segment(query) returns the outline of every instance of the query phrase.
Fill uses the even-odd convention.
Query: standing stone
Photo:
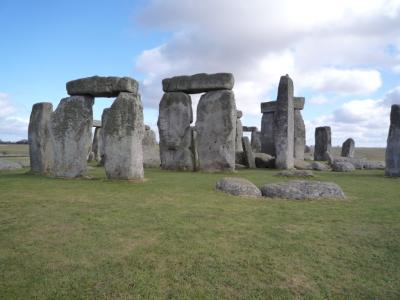
[[[105,164],[105,168],[106,174],[109,179],[143,179],[144,175],[143,166],[142,139],[144,134],[143,113],[143,109],[140,96],[131,93],[121,92],[113,103],[108,113],[107,120],[103,126],[105,141],[105,153],[106,157]]]
[[[237,113],[234,94],[231,90],[221,90],[207,93],[201,96],[197,109],[197,118],[196,122],[199,169],[203,171],[213,172],[216,171],[235,171],[235,148],[236,126]]]
[[[294,113],[294,158],[300,160],[304,160],[304,153],[306,138],[305,124],[301,114],[301,111],[295,108]]]
[[[243,133],[243,129],[242,124],[240,118],[242,117],[242,113],[239,109],[237,112],[236,129],[236,140],[235,138],[236,143],[236,147],[235,151],[238,152],[242,152],[243,150],[242,141]]]
[[[193,142],[193,133],[190,125],[193,121],[193,117],[191,97],[187,94],[180,92],[171,92],[164,94],[159,105],[159,111],[158,126],[160,138],[160,152],[161,166],[163,169],[174,170],[194,170],[195,166],[195,156],[192,148]]]
[[[263,113],[261,125],[261,152],[264,153],[274,156],[275,156],[274,132],[273,130],[274,128],[274,112],[269,112],[267,113]]]
[[[94,156],[94,160],[100,162],[101,158],[101,152],[100,150],[102,146],[102,128],[100,127],[95,127],[94,135],[92,145],[92,151]]]
[[[258,153],[262,152],[261,149],[261,132],[259,131],[252,131],[251,136],[251,147],[253,152]]]
[[[62,99],[57,108],[51,116],[50,129],[53,147],[54,163],[51,172],[53,176],[72,178],[82,176],[86,172],[87,166],[87,157],[91,145],[92,127],[93,117],[92,108],[94,101],[93,97],[89,96],[73,96]]]
[[[102,128],[100,132],[101,136],[101,142],[99,145],[100,158],[100,162],[99,165],[104,167],[106,158],[105,151],[105,143],[106,145],[105,138],[104,127],[107,122],[108,117],[110,112],[110,108],[105,108],[107,109],[104,109],[102,114],[102,118],[101,122],[103,127]]]
[[[244,151],[244,161],[246,166],[251,169],[256,168],[255,162],[255,158],[252,151],[249,139],[247,136],[246,136],[242,138],[243,147]]]
[[[389,135],[388,133],[386,152],[386,160],[385,175],[393,177],[400,177],[400,105],[392,105],[391,109]]]
[[[53,107],[51,103],[37,103],[33,105],[29,123],[28,134],[30,159],[31,171],[40,174],[49,174],[51,171],[53,159],[53,151],[51,141],[49,124],[50,126],[51,115],[53,111]]]
[[[275,164],[277,169],[290,169],[294,167],[294,159],[293,155],[294,151],[294,115],[293,92],[293,83],[290,77],[287,75],[281,77],[278,89],[277,106],[276,112],[274,114],[274,128],[273,126],[275,149],[276,157]]]
[[[355,143],[353,139],[352,138],[348,138],[342,145],[341,156],[344,157],[350,157],[350,158],[354,157],[354,153]]]
[[[144,137],[142,142],[143,154],[143,163],[145,168],[149,167],[156,168],[160,167],[160,158],[159,147],[156,140],[156,136],[154,131],[148,126],[146,124],[145,128]]]
[[[314,156],[314,160],[317,161],[322,161],[327,160],[327,156],[326,153],[331,151],[331,128],[327,126],[323,127],[317,127],[315,130],[315,141]]]

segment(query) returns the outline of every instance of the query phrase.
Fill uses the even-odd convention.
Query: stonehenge
[[[330,153],[331,149],[331,128],[327,126],[323,126],[325,127],[317,127],[315,130],[315,141],[314,156],[314,160],[317,161],[321,161],[328,160],[328,156],[327,158],[328,153]]]
[[[143,162],[143,166],[146,168],[151,167],[153,168],[160,167],[160,161],[159,146],[158,146],[155,133],[149,126],[145,125],[144,137],[143,138],[142,142]]]
[[[104,77],[95,76],[71,81],[66,84],[67,93],[71,96],[62,99],[53,113],[51,103],[38,103],[33,106],[29,126],[29,131],[31,170],[36,173],[58,177],[71,178],[84,176],[87,168],[87,157],[91,147],[96,153],[96,159],[107,157],[106,151],[109,158],[106,164],[106,173],[109,178],[128,179],[139,179],[143,178],[142,140],[144,131],[142,106],[138,89],[138,84],[136,80],[126,77]],[[102,122],[93,122],[93,106],[95,97],[117,97],[113,104],[111,109],[107,109],[109,121],[103,112]],[[92,125],[96,126],[94,142],[92,145]],[[105,146],[106,140],[111,144]]]
[[[353,158],[354,156],[354,152],[355,144],[354,139],[350,138],[349,138],[342,144],[341,155],[343,157],[348,157]]]
[[[391,105],[390,122],[390,126],[387,140],[387,144],[385,158],[386,163],[385,172],[385,176],[396,177],[400,177],[400,105]]]
[[[305,125],[300,111],[304,108],[305,98],[293,96],[293,82],[288,75],[281,77],[279,86],[287,86],[286,95],[280,94],[280,92],[285,90],[278,87],[278,96],[276,101],[265,102],[261,103],[261,109],[262,117],[260,138],[261,142],[261,152],[274,156],[278,156],[278,152],[280,157],[278,161],[282,160],[282,148],[277,152],[277,147],[281,148],[284,147],[284,152],[292,151],[292,154],[286,153],[286,163],[282,163],[278,162],[277,168],[289,168],[293,167],[291,158],[300,160],[304,159],[305,135]],[[277,141],[284,141],[285,147],[279,142],[277,145]],[[286,105],[282,100],[287,98],[288,102]],[[293,139],[293,141],[286,140],[288,138]],[[281,118],[286,115],[288,116],[283,119]],[[289,147],[290,150],[285,149]],[[288,110],[286,114],[285,110]]]
[[[251,147],[250,142],[248,137],[242,137],[242,141],[244,153],[244,160],[245,164],[248,168],[252,169],[256,168],[255,162],[255,158]]]
[[[183,170],[194,171],[198,169],[205,172],[226,171],[235,171],[235,151],[242,151],[238,136],[241,144],[241,112],[236,110],[235,98],[232,90],[234,83],[233,74],[227,73],[208,74],[202,73],[189,76],[180,76],[164,79],[162,82],[164,94],[159,105],[158,127],[160,138],[160,148],[161,168],[171,170]],[[196,124],[192,128],[193,117],[192,104],[190,94],[203,93],[199,101],[196,113]]]
[[[235,146],[235,151],[238,152],[243,152],[242,140],[243,134],[243,128],[241,120],[240,120],[242,116],[243,115],[241,111],[238,110],[237,113],[236,127]]]

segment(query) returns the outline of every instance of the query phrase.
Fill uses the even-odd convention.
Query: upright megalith
[[[95,128],[92,145],[92,150],[94,158],[92,158],[96,161],[100,162],[101,158],[101,150],[100,150],[102,146],[102,128],[100,127],[95,127]]]
[[[37,103],[33,105],[31,113],[28,131],[30,162],[32,172],[43,174],[49,174],[51,171],[53,163],[53,151],[50,134],[50,122],[53,111],[53,107],[51,103]]]
[[[50,125],[50,132],[52,143],[54,160],[51,172],[52,176],[61,177],[72,178],[81,176],[85,174],[87,166],[87,155],[91,146],[92,127],[93,117],[92,108],[94,101],[93,97],[89,96],[73,96],[62,99],[57,108],[51,116]]]
[[[189,76],[178,76],[170,78],[167,78],[162,81],[163,91],[166,92],[183,92],[189,94],[206,92],[220,90],[232,90],[234,83],[234,79],[233,74],[229,73],[223,73],[209,74],[202,73]]]
[[[278,89],[277,106],[276,111],[274,114],[274,121],[273,126],[275,149],[276,157],[275,164],[277,169],[289,169],[294,167],[294,122],[293,83],[290,77],[287,75],[281,77]]]
[[[274,115],[274,111],[270,111],[272,112],[264,112],[262,117],[261,126],[261,152],[273,156],[275,156],[275,149],[273,129]]]
[[[385,175],[393,177],[400,177],[400,105],[396,104],[391,106],[390,122],[390,126],[387,140],[386,155],[386,159]]]
[[[355,143],[354,139],[350,138],[349,138],[342,144],[341,155],[343,157],[350,157],[350,158],[354,157]]]
[[[107,120],[103,126],[105,147],[105,168],[106,174],[109,179],[132,179],[139,180],[144,178],[143,164],[142,141],[144,133],[143,113],[143,109],[140,96],[132,93],[121,92],[113,103],[108,113]]]
[[[195,155],[193,147],[193,134],[192,129],[190,126],[193,120],[192,104],[190,95],[182,92],[166,92],[163,96],[159,105],[159,116],[157,125],[159,130],[160,140],[159,146],[160,150],[161,167],[164,169],[175,170],[194,170],[195,166]]]
[[[257,153],[261,153],[261,132],[259,131],[252,131],[251,134],[251,147],[253,152]]]
[[[91,77],[83,78],[67,82],[66,87],[67,91],[69,95],[90,95],[94,97],[117,97],[120,92],[127,92],[135,94],[139,93],[138,92],[138,82],[132,78],[126,77],[111,77],[93,76]]]
[[[331,129],[328,125],[323,127],[317,127],[315,130],[315,141],[314,156],[314,160],[317,161],[324,161],[328,159],[327,154],[328,153],[330,153],[331,149]]]
[[[101,120],[102,128],[100,132],[101,135],[100,140],[101,138],[101,144],[99,145],[100,159],[100,163],[98,163],[102,166],[104,166],[106,158],[105,151],[105,133],[103,128],[107,122],[110,111],[110,108],[105,108],[103,111]]]
[[[243,128],[241,120],[240,120],[243,114],[242,115],[242,111],[238,110],[237,112],[236,129],[236,140],[235,138],[236,144],[236,152],[243,152],[242,140],[243,134]]]
[[[242,137],[242,141],[244,153],[244,162],[247,167],[252,169],[256,168],[255,162],[255,158],[253,153],[249,139],[246,135],[245,137]]]
[[[154,168],[156,167],[160,167],[160,156],[159,147],[156,140],[156,136],[155,133],[149,126],[145,125],[145,128],[144,137],[142,141],[143,155],[143,164],[145,168],[150,167]]]
[[[237,113],[234,94],[231,90],[220,90],[209,92],[201,96],[197,109],[196,129],[197,133],[197,141],[199,165],[200,170],[209,172],[220,171],[235,171],[235,149],[236,127]]]
[[[306,142],[306,134],[305,125],[301,112],[302,108],[303,110],[305,100],[304,97],[294,97],[294,158],[298,160],[304,160],[304,150]]]

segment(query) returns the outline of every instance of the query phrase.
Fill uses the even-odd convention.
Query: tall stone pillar
[[[323,127],[317,127],[315,130],[315,139],[314,160],[317,161],[321,161],[328,160],[327,153],[330,153],[331,149],[331,128],[327,126]]]
[[[242,138],[243,136],[243,128],[241,120],[240,120],[243,114],[242,115],[242,111],[238,110],[237,112],[236,129],[236,142],[235,151],[238,152],[243,152]]]
[[[389,132],[387,140],[386,154],[385,161],[386,159],[385,175],[393,177],[400,177],[400,105],[392,105],[391,109],[390,120],[390,125]]]
[[[305,98],[303,97],[294,97],[294,158],[300,160],[304,160],[304,152],[306,140],[305,124],[301,114],[301,111],[304,107]]]

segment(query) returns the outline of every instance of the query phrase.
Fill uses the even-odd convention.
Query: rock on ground
[[[294,166],[296,169],[301,170],[312,170],[313,168],[311,163],[303,160],[295,159]]]
[[[383,161],[370,161],[366,160],[364,164],[364,169],[373,169],[384,170],[385,168],[385,162]]]
[[[385,160],[386,165],[385,170],[385,175],[393,177],[400,177],[400,105],[392,105],[391,109],[389,134],[388,134],[386,151]]]
[[[2,159],[0,159],[0,169],[1,171],[6,170],[10,170],[21,169],[22,167],[22,165],[16,162],[6,160]]]
[[[136,95],[138,92],[138,82],[132,78],[126,77],[112,77],[92,76],[67,82],[66,87],[68,95],[90,95],[94,97],[117,97],[120,92],[127,92],[132,93]]]
[[[196,129],[197,133],[196,143],[198,152],[199,170],[210,172],[221,171],[234,171],[235,167],[235,148],[236,126],[236,107],[234,93],[228,90],[217,91],[209,92],[201,96],[197,109]]]
[[[255,160],[255,164],[257,168],[274,168],[275,166],[275,159],[273,156],[263,153],[254,153]]]
[[[249,168],[253,169],[256,168],[254,155],[253,154],[250,143],[249,139],[246,135],[245,137],[242,137],[242,142],[244,155],[244,159],[245,165]]]
[[[123,179],[132,180],[130,179],[140,180],[144,178],[143,163],[142,141],[144,134],[143,109],[140,96],[130,93],[121,92],[113,103],[108,113],[107,120],[103,127],[105,143],[105,168],[106,174],[109,179]]]
[[[332,170],[336,172],[350,172],[355,170],[355,168],[353,164],[349,162],[341,161],[334,161],[332,165]]]
[[[311,164],[312,170],[319,171],[326,171],[330,170],[329,166],[324,163],[320,162],[312,162]]]
[[[315,130],[315,139],[314,156],[314,160],[317,161],[322,161],[326,160],[326,153],[331,151],[331,128],[327,126],[323,127],[317,127]]]
[[[216,189],[236,196],[259,197],[261,196],[261,191],[251,182],[246,179],[242,178],[234,177],[227,177],[220,179],[216,184]]]
[[[164,93],[159,106],[159,116],[157,125],[158,125],[160,140],[160,150],[161,168],[169,170],[195,170],[195,152],[193,148],[193,131],[190,125],[193,120],[192,104],[190,95],[179,92]]]
[[[50,125],[50,133],[52,141],[53,153],[54,160],[51,172],[52,176],[71,178],[83,176],[87,169],[87,156],[91,147],[92,125],[93,117],[92,108],[94,101],[93,97],[89,96],[71,96],[61,100],[57,108],[51,116]]]
[[[289,177],[314,177],[314,173],[312,171],[308,170],[284,170],[277,173],[276,176]]]
[[[182,92],[190,94],[193,93],[200,93],[213,91],[220,90],[232,90],[234,83],[234,79],[233,74],[229,73],[223,73],[209,74],[202,73],[189,76],[178,76],[162,80],[163,92]]]
[[[32,172],[42,174],[50,174],[53,164],[53,150],[50,133],[50,122],[53,111],[53,107],[51,103],[37,103],[33,105],[31,113],[28,131],[29,149],[31,169]]]
[[[298,200],[311,199],[321,199],[325,198],[332,199],[344,199],[345,196],[341,188],[337,184],[329,182],[313,181],[288,181],[290,182],[274,183],[265,185],[261,187],[262,196],[274,198],[294,199]]]

